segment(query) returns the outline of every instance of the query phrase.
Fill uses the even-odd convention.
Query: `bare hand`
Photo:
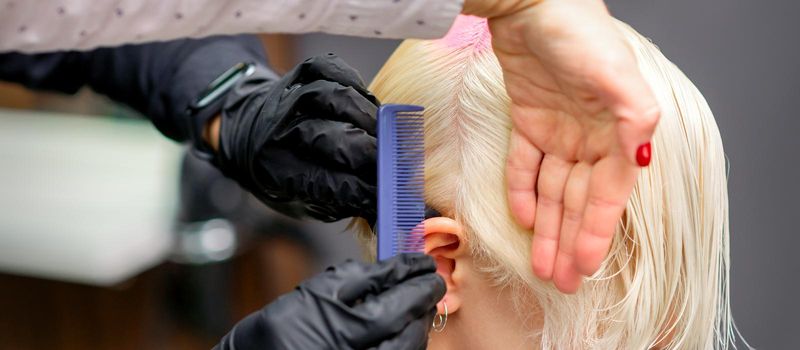
[[[603,2],[599,0],[481,0],[465,3],[464,12],[489,18],[494,50],[502,67],[507,91],[512,100],[511,113],[514,125],[507,165],[508,197],[512,212],[520,225],[535,230],[532,245],[532,265],[535,275],[544,280],[552,280],[560,291],[571,293],[578,289],[583,277],[595,273],[606,256],[616,228],[636,180],[640,167],[650,162],[649,142],[659,118],[658,104],[638,69],[633,53],[616,27]]]

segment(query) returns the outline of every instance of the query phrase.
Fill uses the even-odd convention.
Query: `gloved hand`
[[[272,208],[294,217],[310,216],[323,221],[335,221],[343,218],[357,216],[374,219],[376,204],[376,124],[375,115],[379,104],[376,98],[368,92],[358,73],[334,54],[307,59],[280,79],[266,69],[260,70],[238,82],[227,96],[223,107],[219,137],[219,148],[215,163],[223,172]]]
[[[403,254],[376,264],[370,264],[348,261],[304,282],[292,292],[281,297],[261,310],[240,321],[221,341],[215,348],[219,350],[274,349],[343,349],[424,349],[427,345],[427,335],[435,313],[435,305],[445,295],[445,283],[435,272],[436,268],[433,259],[425,254]]]

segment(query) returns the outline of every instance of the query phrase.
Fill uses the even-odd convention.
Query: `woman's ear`
[[[453,219],[442,217],[434,217],[424,221],[425,253],[433,257],[437,264],[437,273],[446,281],[447,291],[442,301],[437,304],[437,313],[444,314],[443,302],[447,304],[448,314],[459,310],[462,300],[460,289],[465,271],[463,266],[459,271],[458,262],[467,257],[465,241],[461,225]]]

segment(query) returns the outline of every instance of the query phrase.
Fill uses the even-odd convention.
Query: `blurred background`
[[[0,239],[0,349],[209,349],[237,321],[328,265],[361,255],[344,223],[324,224],[299,222],[275,215],[209,166],[187,154],[186,150],[159,135],[154,128],[127,109],[85,90],[73,96],[33,93],[11,84],[0,84]],[[799,2],[774,0],[752,1],[736,0],[606,0],[613,14],[649,37],[697,84],[714,110],[730,161],[731,249],[732,260],[731,297],[737,327],[753,347],[764,349],[800,349],[800,310],[800,261],[796,257],[800,239],[793,220],[800,212],[800,136],[800,119],[800,47],[797,43]],[[370,80],[399,42],[311,34],[300,36],[261,36],[275,70],[285,71],[307,56],[335,51]]]

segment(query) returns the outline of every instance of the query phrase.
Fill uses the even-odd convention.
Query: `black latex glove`
[[[335,221],[343,218],[357,216],[374,219],[376,207],[376,124],[375,115],[379,104],[376,98],[368,92],[358,73],[333,53],[306,60],[278,80],[270,71],[260,70],[239,82],[227,97],[223,108],[219,140],[220,148],[215,162],[226,175],[235,179],[244,187],[268,205],[286,214],[297,217],[309,216],[324,221]]]
[[[367,264],[351,261],[330,268],[321,274],[306,281],[293,291],[239,322],[222,340],[215,350],[284,349],[424,349],[427,345],[428,331],[435,313],[435,306],[445,293],[445,283],[435,272],[435,264],[432,258],[423,254],[403,254],[376,264]]]

